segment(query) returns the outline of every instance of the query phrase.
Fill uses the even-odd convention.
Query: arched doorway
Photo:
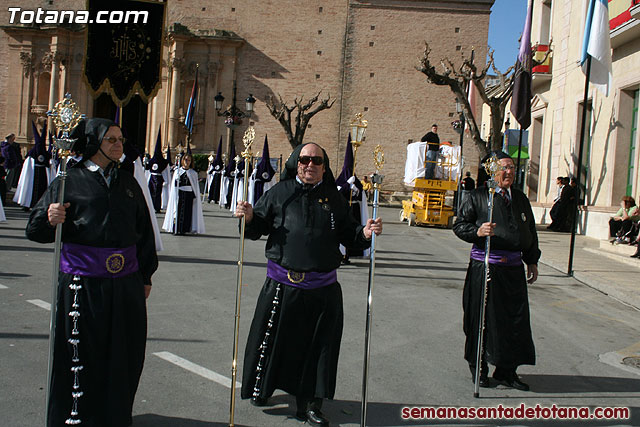
[[[134,144],[137,150],[142,154],[145,152],[145,146],[147,126],[147,106],[137,94],[123,107],[122,114],[122,124],[123,132],[128,141]],[[105,118],[115,120],[117,108],[108,94],[103,93],[94,101],[94,117]]]

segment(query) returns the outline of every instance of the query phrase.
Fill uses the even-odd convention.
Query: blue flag
[[[198,85],[198,68],[196,68],[196,73],[194,82],[185,118],[185,126],[188,130],[191,135],[193,128],[193,124],[196,107],[199,88]]]

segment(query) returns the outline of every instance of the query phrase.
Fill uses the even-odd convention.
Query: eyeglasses
[[[515,170],[515,166],[511,165],[507,165],[509,166],[503,166],[499,169],[504,171],[511,170],[509,171],[514,170]]]
[[[304,165],[309,165],[307,164],[312,163],[315,165],[322,165],[324,161],[323,157],[319,156],[301,156],[298,158],[298,162]]]
[[[121,142],[123,145],[126,141],[127,140],[123,137],[115,138],[117,137],[104,137],[103,140],[105,140],[112,144],[114,144],[117,142]]]

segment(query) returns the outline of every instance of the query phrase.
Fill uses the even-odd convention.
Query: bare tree
[[[320,111],[331,108],[337,99],[331,99],[330,95],[323,99],[316,105],[319,99],[320,92],[303,104],[303,97],[297,98],[293,101],[293,105],[290,107],[284,101],[281,95],[278,95],[278,101],[274,100],[273,96],[267,98],[266,104],[272,116],[279,121],[285,132],[290,144],[293,149],[302,144],[305,132],[311,118]],[[292,124],[292,112],[294,116]]]
[[[463,56],[461,64],[457,66],[447,58],[439,60],[442,72],[436,70],[429,57],[431,50],[427,42],[425,42],[425,48],[423,56],[420,60],[420,65],[415,68],[426,75],[429,82],[436,85],[449,87],[462,106],[464,116],[470,130],[471,135],[480,152],[486,154],[492,150],[500,149],[502,145],[502,136],[501,132],[505,111],[505,107],[512,93],[512,82],[514,66],[510,67],[504,75],[494,67],[493,50],[488,52],[489,62],[480,71],[470,59]],[[481,137],[478,124],[475,117],[471,114],[471,107],[468,101],[467,90],[470,80],[474,83],[478,93],[482,99],[489,107],[491,111],[491,127],[488,141],[484,141]],[[488,92],[484,86],[484,80],[490,68],[497,74],[500,81],[499,88]]]
[[[502,73],[494,66],[493,50],[488,50],[489,61],[480,71],[470,58],[465,58],[463,54],[461,65],[457,66],[447,58],[439,60],[442,72],[436,71],[436,67],[432,65],[429,57],[431,50],[426,41],[423,56],[420,60],[420,65],[415,68],[426,75],[429,82],[436,85],[449,86],[451,90],[462,106],[464,117],[469,126],[472,137],[480,153],[487,154],[491,151],[502,149],[502,127],[504,119],[506,106],[512,95],[514,77],[517,63],[507,69],[506,73]],[[491,114],[491,127],[488,140],[484,141],[481,137],[476,117],[472,116],[467,94],[467,88],[470,81],[474,83],[475,87],[483,102],[489,106]],[[490,68],[499,78],[499,84],[490,88],[485,88],[484,81]],[[551,52],[550,48],[542,59],[538,60],[532,59],[532,66],[534,67],[545,62]]]

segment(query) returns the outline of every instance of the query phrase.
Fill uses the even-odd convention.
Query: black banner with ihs
[[[90,90],[95,97],[106,91],[117,105],[125,105],[136,92],[147,103],[159,90],[161,83],[161,67],[165,10],[165,3],[143,0],[88,0],[88,8],[90,16],[88,27],[84,72]]]

